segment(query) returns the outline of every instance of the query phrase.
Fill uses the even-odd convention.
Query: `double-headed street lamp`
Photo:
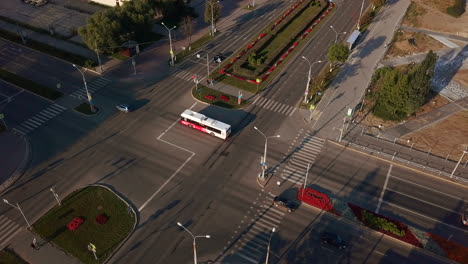
[[[347,34],[347,32],[344,32],[338,33],[332,25],[330,25],[330,27],[335,33],[336,35],[334,44],[335,43],[336,44],[338,36],[339,35],[343,34]]]
[[[26,218],[25,214],[23,212],[18,203],[16,203],[16,205],[11,204],[7,199],[3,199],[3,202],[19,210],[28,226],[29,229],[32,230],[32,228],[27,219]]]
[[[172,45],[172,42],[171,31],[175,29],[176,27],[177,26],[173,26],[173,27],[169,29],[164,23],[165,22],[161,22],[162,25],[168,30],[170,46],[171,63],[171,66],[174,66],[174,53]]]
[[[88,89],[87,84],[84,73],[77,65],[73,64],[73,68],[74,66],[81,74],[87,96],[88,102],[90,106],[91,111],[94,112],[94,106],[93,106],[91,94],[90,94]]]
[[[266,162],[267,147],[267,143],[269,138],[279,138],[280,136],[281,135],[270,136],[268,137],[255,126],[254,125],[254,129],[258,131],[265,139],[264,155],[261,163],[262,165],[262,173],[258,176],[262,179],[260,180],[265,180],[265,171],[267,167]]]
[[[304,103],[307,104],[307,98],[309,91],[310,84],[311,80],[311,73],[312,65],[313,65],[317,63],[321,63],[323,61],[319,60],[315,62],[313,63],[312,63],[304,56],[301,57],[306,60],[309,64],[308,79],[305,92],[304,95]]]
[[[269,259],[270,247],[271,241],[275,231],[275,227],[273,227],[271,231],[271,232],[268,244],[267,251],[266,259],[265,260],[265,264],[268,264]]]
[[[179,222],[177,222],[177,225],[181,227],[191,235],[193,239],[193,248],[194,260],[194,264],[197,264],[196,244],[196,238],[210,238],[210,235],[206,235],[200,236],[202,235],[195,236],[185,227]]]

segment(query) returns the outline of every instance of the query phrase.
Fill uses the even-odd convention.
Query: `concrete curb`
[[[26,151],[22,161],[16,170],[8,180],[1,185],[0,186],[0,194],[2,194],[22,176],[26,170],[26,169],[32,158],[31,159],[32,148],[29,140],[26,136],[21,134],[22,133],[13,133],[16,135],[20,135],[20,136],[23,140],[26,146]]]

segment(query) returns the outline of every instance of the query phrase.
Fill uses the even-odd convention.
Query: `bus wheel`
[[[192,125],[188,125],[189,128],[193,128],[193,126]]]
[[[211,131],[210,135],[214,136],[216,135],[212,132]]]

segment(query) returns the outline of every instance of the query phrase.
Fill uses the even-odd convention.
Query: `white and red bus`
[[[187,126],[209,134],[220,138],[225,139],[230,135],[231,131],[231,126],[222,122],[209,118],[204,115],[194,111],[190,110],[185,110],[181,115],[180,123]]]

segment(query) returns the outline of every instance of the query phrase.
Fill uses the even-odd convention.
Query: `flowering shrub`
[[[468,263],[468,248],[465,247],[457,243],[448,240],[433,234],[427,233],[431,238],[437,242],[444,251],[449,259],[453,260],[460,263]]]
[[[404,223],[398,221],[373,212],[360,207],[352,203],[348,203],[348,205],[352,210],[356,217],[365,225],[384,234],[388,235],[418,247],[422,247],[422,244],[420,242],[408,228]],[[395,233],[391,232],[394,231]]]
[[[213,95],[205,95],[204,98],[210,100],[214,100],[216,97]]]
[[[97,216],[96,215],[95,222],[99,224],[104,224],[108,221],[108,217],[107,215],[103,213],[104,214],[101,214]]]
[[[223,95],[222,94],[219,98],[220,100],[225,101],[229,101],[229,96]]]

